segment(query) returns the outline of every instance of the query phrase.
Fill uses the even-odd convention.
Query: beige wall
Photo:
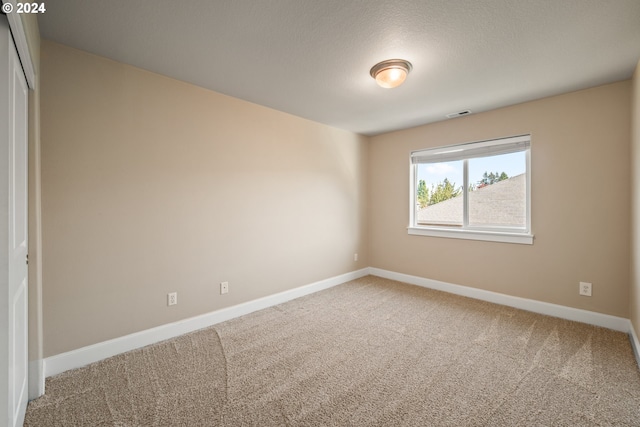
[[[41,61],[43,256],[45,357],[286,290],[368,266],[366,210],[367,138],[335,129],[43,40]],[[178,291],[178,306],[166,306],[166,293]],[[230,294],[219,296],[220,281],[230,282]],[[359,253],[359,262],[353,262],[354,253]]]
[[[370,266],[482,289],[624,317],[628,317],[630,193],[630,80],[613,84],[387,134],[372,138],[370,146]],[[406,235],[409,216],[409,154],[412,150],[521,134],[532,133],[532,228],[535,238],[533,246],[449,239]],[[578,281],[593,282],[593,298],[578,296]]]
[[[631,146],[632,154],[631,158],[632,180],[632,191],[631,195],[632,203],[632,231],[631,272],[632,272],[630,292],[630,317],[636,334],[640,333],[640,61],[639,61],[633,77],[632,96],[632,135]]]

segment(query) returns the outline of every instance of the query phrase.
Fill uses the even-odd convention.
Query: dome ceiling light
[[[370,71],[370,75],[375,79],[378,85],[384,88],[394,88],[402,84],[405,80],[412,68],[412,64],[406,60],[398,59],[392,59],[383,61],[373,66]]]

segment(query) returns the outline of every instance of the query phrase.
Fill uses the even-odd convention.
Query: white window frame
[[[531,134],[502,138],[420,150],[411,152],[410,159],[410,223],[407,234],[414,235],[487,241],[522,244],[533,244],[534,237],[531,230]],[[468,159],[525,151],[526,173],[526,227],[497,227],[469,226],[468,173]],[[417,175],[417,168],[418,164],[447,162],[450,161],[463,161],[463,227],[431,226],[422,226],[416,224],[417,210],[416,195]]]

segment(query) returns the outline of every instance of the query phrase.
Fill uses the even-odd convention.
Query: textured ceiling
[[[538,98],[630,78],[640,56],[640,0],[243,0],[48,0],[46,13],[38,17],[42,37],[272,108],[340,128],[371,135],[445,119],[446,114],[468,109],[475,113]],[[369,75],[369,69],[379,61],[394,58],[408,59],[414,67],[405,84],[395,89],[381,89]]]

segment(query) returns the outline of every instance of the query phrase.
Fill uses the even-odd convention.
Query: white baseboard
[[[36,399],[44,394],[45,383],[44,364],[44,359],[39,359],[37,360],[29,361],[29,370],[28,399],[31,400]]]
[[[640,367],[640,344],[629,319],[533,300],[488,291],[390,271],[372,267],[368,267],[290,290],[198,316],[117,338],[46,358],[39,366],[29,367],[37,373],[37,369],[42,369],[45,373],[38,378],[44,378],[93,363],[124,352],[140,348],[225,321],[329,288],[370,274],[415,285],[538,313],[621,331],[629,334]],[[44,392],[44,382],[34,385],[34,392]]]
[[[369,268],[359,270],[337,276],[276,294],[268,296],[230,307],[187,319],[131,334],[64,353],[49,357],[44,360],[44,376],[47,377],[90,364],[118,354],[140,348],[228,320],[259,310],[273,306],[347,282],[368,275]]]
[[[629,335],[631,343],[637,363],[640,369],[640,342],[634,328],[632,323],[630,321],[630,328]]]
[[[481,300],[537,313],[598,326],[626,333],[630,333],[631,323],[629,319],[604,314],[550,303],[517,297],[465,286],[458,285],[390,271],[377,268],[370,267],[368,272],[372,275],[399,281],[419,286]]]

